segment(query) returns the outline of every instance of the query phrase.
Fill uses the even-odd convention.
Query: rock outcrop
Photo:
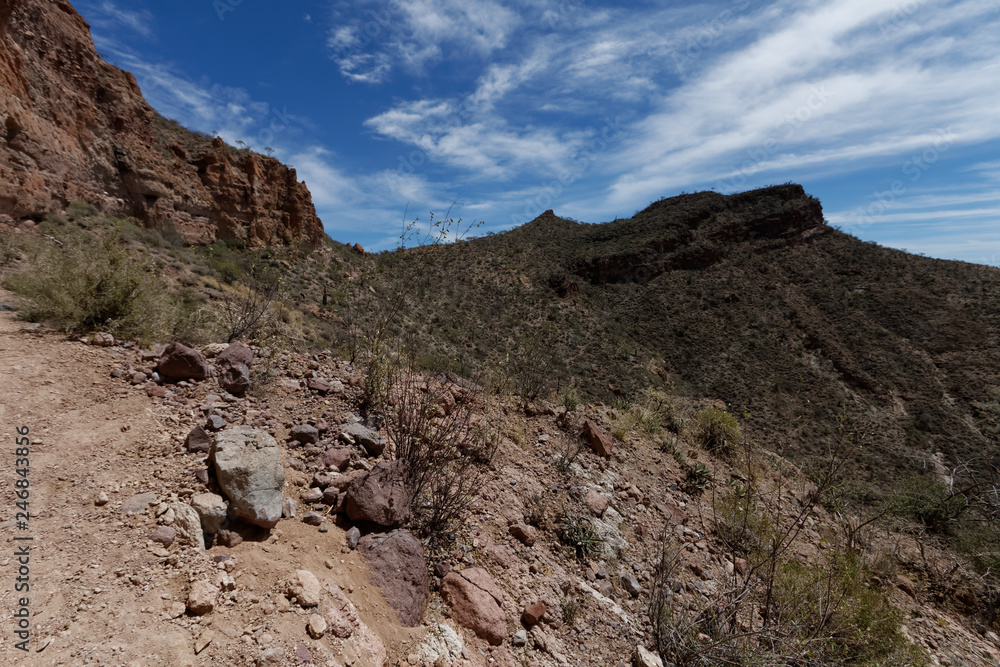
[[[63,210],[73,200],[84,200],[109,214],[134,216],[147,226],[174,230],[188,243],[209,243],[218,239],[238,240],[254,245],[300,242],[317,245],[325,235],[306,184],[298,181],[296,172],[273,158],[233,148],[221,141],[189,131],[157,114],[145,100],[134,76],[103,61],[97,52],[87,23],[66,0],[10,0],[0,3],[0,218],[40,220],[46,213]]]

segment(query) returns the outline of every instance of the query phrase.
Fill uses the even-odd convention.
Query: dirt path
[[[156,525],[155,504],[189,494],[200,462],[181,452],[177,440],[203,418],[189,406],[167,406],[124,381],[111,379],[110,369],[124,366],[122,352],[69,341],[31,327],[5,312],[0,314],[0,508],[0,609],[0,665],[120,665],[151,666],[251,664],[269,646],[286,648],[292,665],[297,647],[306,646],[317,665],[367,664],[363,656],[352,660],[350,646],[308,639],[302,609],[281,610],[280,582],[298,568],[308,569],[350,593],[363,619],[397,656],[418,637],[418,631],[399,628],[392,611],[367,582],[367,570],[353,552],[343,553],[344,533],[332,524],[327,534],[297,521],[283,521],[264,542],[245,542],[231,550],[217,547],[205,554],[171,551],[171,556],[157,555],[147,536]],[[191,581],[221,575],[221,566],[212,557],[227,553],[235,562],[236,591],[223,601],[216,613],[201,617],[180,614]],[[30,428],[30,529],[20,531],[15,520],[15,428]],[[14,549],[30,544],[30,653],[18,649],[14,614],[24,593],[14,592],[19,566]],[[147,491],[157,496],[150,508],[130,515],[121,510],[124,500]],[[208,629],[215,639],[196,656],[195,643]],[[285,489],[306,484],[292,470]],[[103,490],[110,502],[100,506],[95,502]]]

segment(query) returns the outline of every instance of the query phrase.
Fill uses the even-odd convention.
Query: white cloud
[[[147,10],[135,11],[123,9],[111,0],[102,0],[98,2],[84,2],[92,26],[101,29],[110,29],[116,27],[123,27],[141,37],[148,38],[154,35],[152,24],[153,17]]]

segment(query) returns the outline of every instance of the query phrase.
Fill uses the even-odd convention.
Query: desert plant
[[[711,470],[703,463],[697,462],[687,467],[686,478],[686,486],[689,491],[699,493],[705,490],[710,484],[712,475]]]
[[[708,450],[724,456],[733,453],[741,437],[740,427],[736,418],[724,410],[715,407],[711,407],[695,413],[694,417],[693,434],[695,441]]]
[[[83,332],[101,329],[123,338],[135,338],[145,342],[158,338],[171,329],[176,309],[167,295],[165,283],[156,275],[152,262],[130,250],[117,233],[102,233],[87,237],[82,233],[65,242],[53,237],[35,251],[31,267],[9,279],[6,286],[28,299],[29,304],[23,315],[31,320],[47,322],[65,331]]]
[[[224,291],[221,314],[222,324],[227,343],[244,338],[254,338],[261,334],[264,329],[272,324],[270,321],[274,315],[272,308],[281,291],[282,281],[279,274],[260,263],[252,266],[232,289]]]
[[[589,519],[582,516],[566,512],[558,522],[558,535],[563,544],[573,550],[577,558],[583,560],[598,554],[601,550],[603,541],[597,533]]]
[[[394,376],[393,383],[387,390],[390,396],[386,404],[386,428],[390,442],[389,455],[401,464],[417,531],[426,536],[438,533],[464,519],[474,496],[485,481],[498,444],[498,438],[492,424],[477,419],[474,408],[480,394],[469,389],[461,402],[446,401],[447,387],[431,385],[409,369]]]

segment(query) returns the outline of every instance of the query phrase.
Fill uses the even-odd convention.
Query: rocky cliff
[[[300,242],[316,244],[324,237],[307,185],[297,180],[296,172],[274,159],[227,146],[219,139],[209,140],[163,119],[146,103],[134,76],[103,61],[97,53],[86,22],[66,0],[0,0],[0,216],[35,220],[78,199],[92,203],[107,213],[134,216],[149,226],[173,226],[188,243],[205,243],[220,239],[238,239],[254,245]]]

